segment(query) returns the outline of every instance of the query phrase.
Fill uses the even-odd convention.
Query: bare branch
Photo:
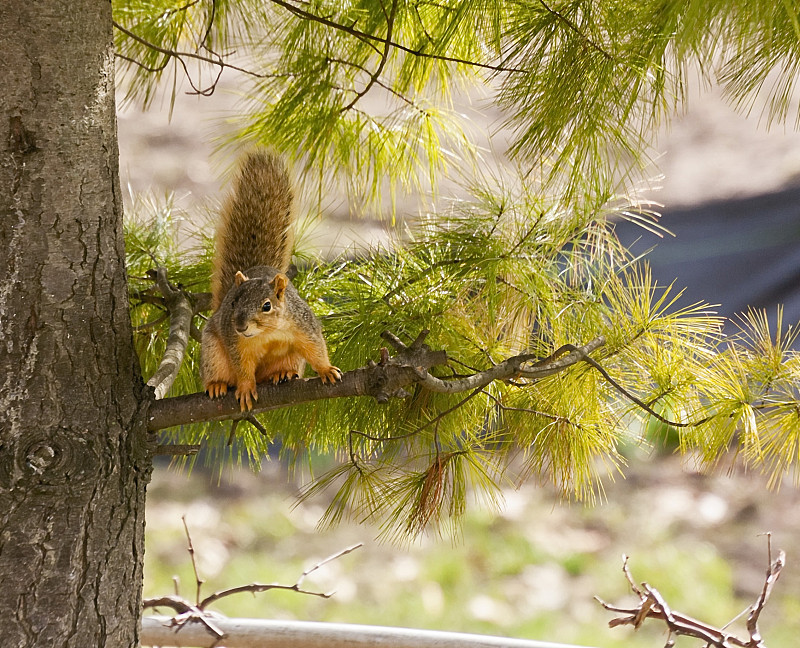
[[[237,419],[232,420],[227,443],[228,446],[232,446],[235,438],[235,434],[239,424],[242,420],[237,418]]]
[[[251,415],[245,418],[261,435],[268,439],[271,437],[265,427],[259,422],[255,416]]]
[[[599,336],[582,347],[571,345],[564,345],[544,360],[532,354],[519,355],[508,359],[487,370],[478,372],[468,377],[447,380],[439,379],[425,372],[420,372],[418,383],[431,391],[442,393],[454,393],[482,388],[496,380],[507,380],[519,376],[532,380],[540,379],[557,373],[581,361],[585,361],[589,354],[605,344],[605,338]]]
[[[784,551],[780,550],[776,559],[773,561],[771,555],[771,534],[767,534],[768,542],[768,566],[766,572],[766,576],[763,588],[747,619],[746,626],[750,636],[750,642],[753,647],[762,648],[763,644],[758,627],[758,619],[771,593],[772,588],[779,577],[782,569],[785,564],[786,555]]]
[[[310,568],[303,572],[297,582],[298,585],[302,584],[303,580],[312,573],[326,564],[358,549],[364,545],[360,542],[337,552],[316,563]]]
[[[178,614],[169,619],[166,625],[173,628],[182,628],[191,621],[196,621],[200,623],[213,635],[218,639],[223,638],[225,634],[211,619],[202,609],[177,596],[167,596],[143,600],[143,609],[167,607],[175,610]]]
[[[175,59],[183,68],[186,77],[193,89],[194,93],[206,96],[213,94],[215,88],[224,69],[231,69],[256,78],[267,78],[273,75],[258,73],[248,69],[225,62],[222,56],[218,55],[214,58],[191,52],[172,50],[161,47],[147,40],[124,27],[113,20],[113,26],[122,33],[150,49],[165,55],[169,59]],[[216,78],[212,84],[205,88],[199,88],[195,85],[189,72],[184,59],[192,59],[218,67],[219,71]],[[116,54],[119,58],[127,60],[153,72],[163,70],[167,63],[157,68],[152,69],[127,56]]]
[[[293,585],[271,584],[262,584],[254,583],[218,591],[200,601],[200,591],[204,580],[200,579],[195,557],[195,552],[185,516],[182,519],[188,544],[188,549],[196,582],[196,603],[193,604],[177,594],[176,584],[176,594],[143,600],[143,609],[168,607],[178,613],[164,622],[164,626],[177,629],[190,625],[190,621],[200,622],[215,639],[213,646],[226,635],[218,626],[212,614],[206,608],[214,602],[231,595],[245,592],[253,594],[274,589],[290,591],[328,599],[334,594],[302,589],[302,583],[306,577],[324,565],[360,548],[363,543],[358,543],[339,551],[316,563],[302,573]]]
[[[360,548],[364,543],[357,543],[325,558],[304,571],[293,585],[276,584],[262,584],[254,583],[221,590],[210,595],[201,601],[197,607],[203,611],[212,603],[225,597],[240,593],[257,593],[272,590],[294,591],[298,593],[324,598],[329,598],[333,596],[333,592],[326,593],[303,589],[302,584],[306,577],[324,565]]]
[[[170,329],[163,358],[157,370],[147,381],[147,385],[155,388],[155,399],[161,399],[168,392],[179,372],[187,348],[194,311],[190,299],[184,291],[175,288],[168,282],[166,269],[160,266],[155,272],[155,281],[164,298],[165,303],[170,316]]]

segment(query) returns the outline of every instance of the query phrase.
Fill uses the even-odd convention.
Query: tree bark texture
[[[132,344],[124,263],[115,114],[111,5],[107,0],[3,0],[0,4],[0,133],[0,471],[0,642],[7,647],[137,646],[141,598],[145,488],[151,472],[143,412],[146,398]]]

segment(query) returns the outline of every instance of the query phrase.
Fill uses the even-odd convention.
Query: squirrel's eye
[[[262,306],[262,310],[263,312],[267,312],[271,311],[271,304],[269,300],[268,300],[264,302]]]

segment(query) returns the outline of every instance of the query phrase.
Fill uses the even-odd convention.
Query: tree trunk
[[[141,595],[145,488],[151,471],[143,411],[147,401],[132,344],[123,249],[115,113],[111,5],[107,0],[1,0],[0,5],[0,133],[0,475],[0,635],[3,647],[137,646]]]

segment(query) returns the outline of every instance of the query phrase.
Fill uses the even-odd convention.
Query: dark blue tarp
[[[780,192],[748,198],[710,203],[684,209],[664,210],[660,223],[674,234],[674,238],[667,235],[662,239],[633,224],[625,222],[619,224],[617,230],[621,240],[639,254],[656,245],[647,258],[660,285],[666,285],[675,280],[676,288],[685,287],[686,291],[680,303],[685,305],[699,300],[721,305],[714,310],[729,318],[746,311],[748,307],[766,308],[774,323],[778,304],[784,304],[784,325],[793,325],[800,321],[800,187]]]

